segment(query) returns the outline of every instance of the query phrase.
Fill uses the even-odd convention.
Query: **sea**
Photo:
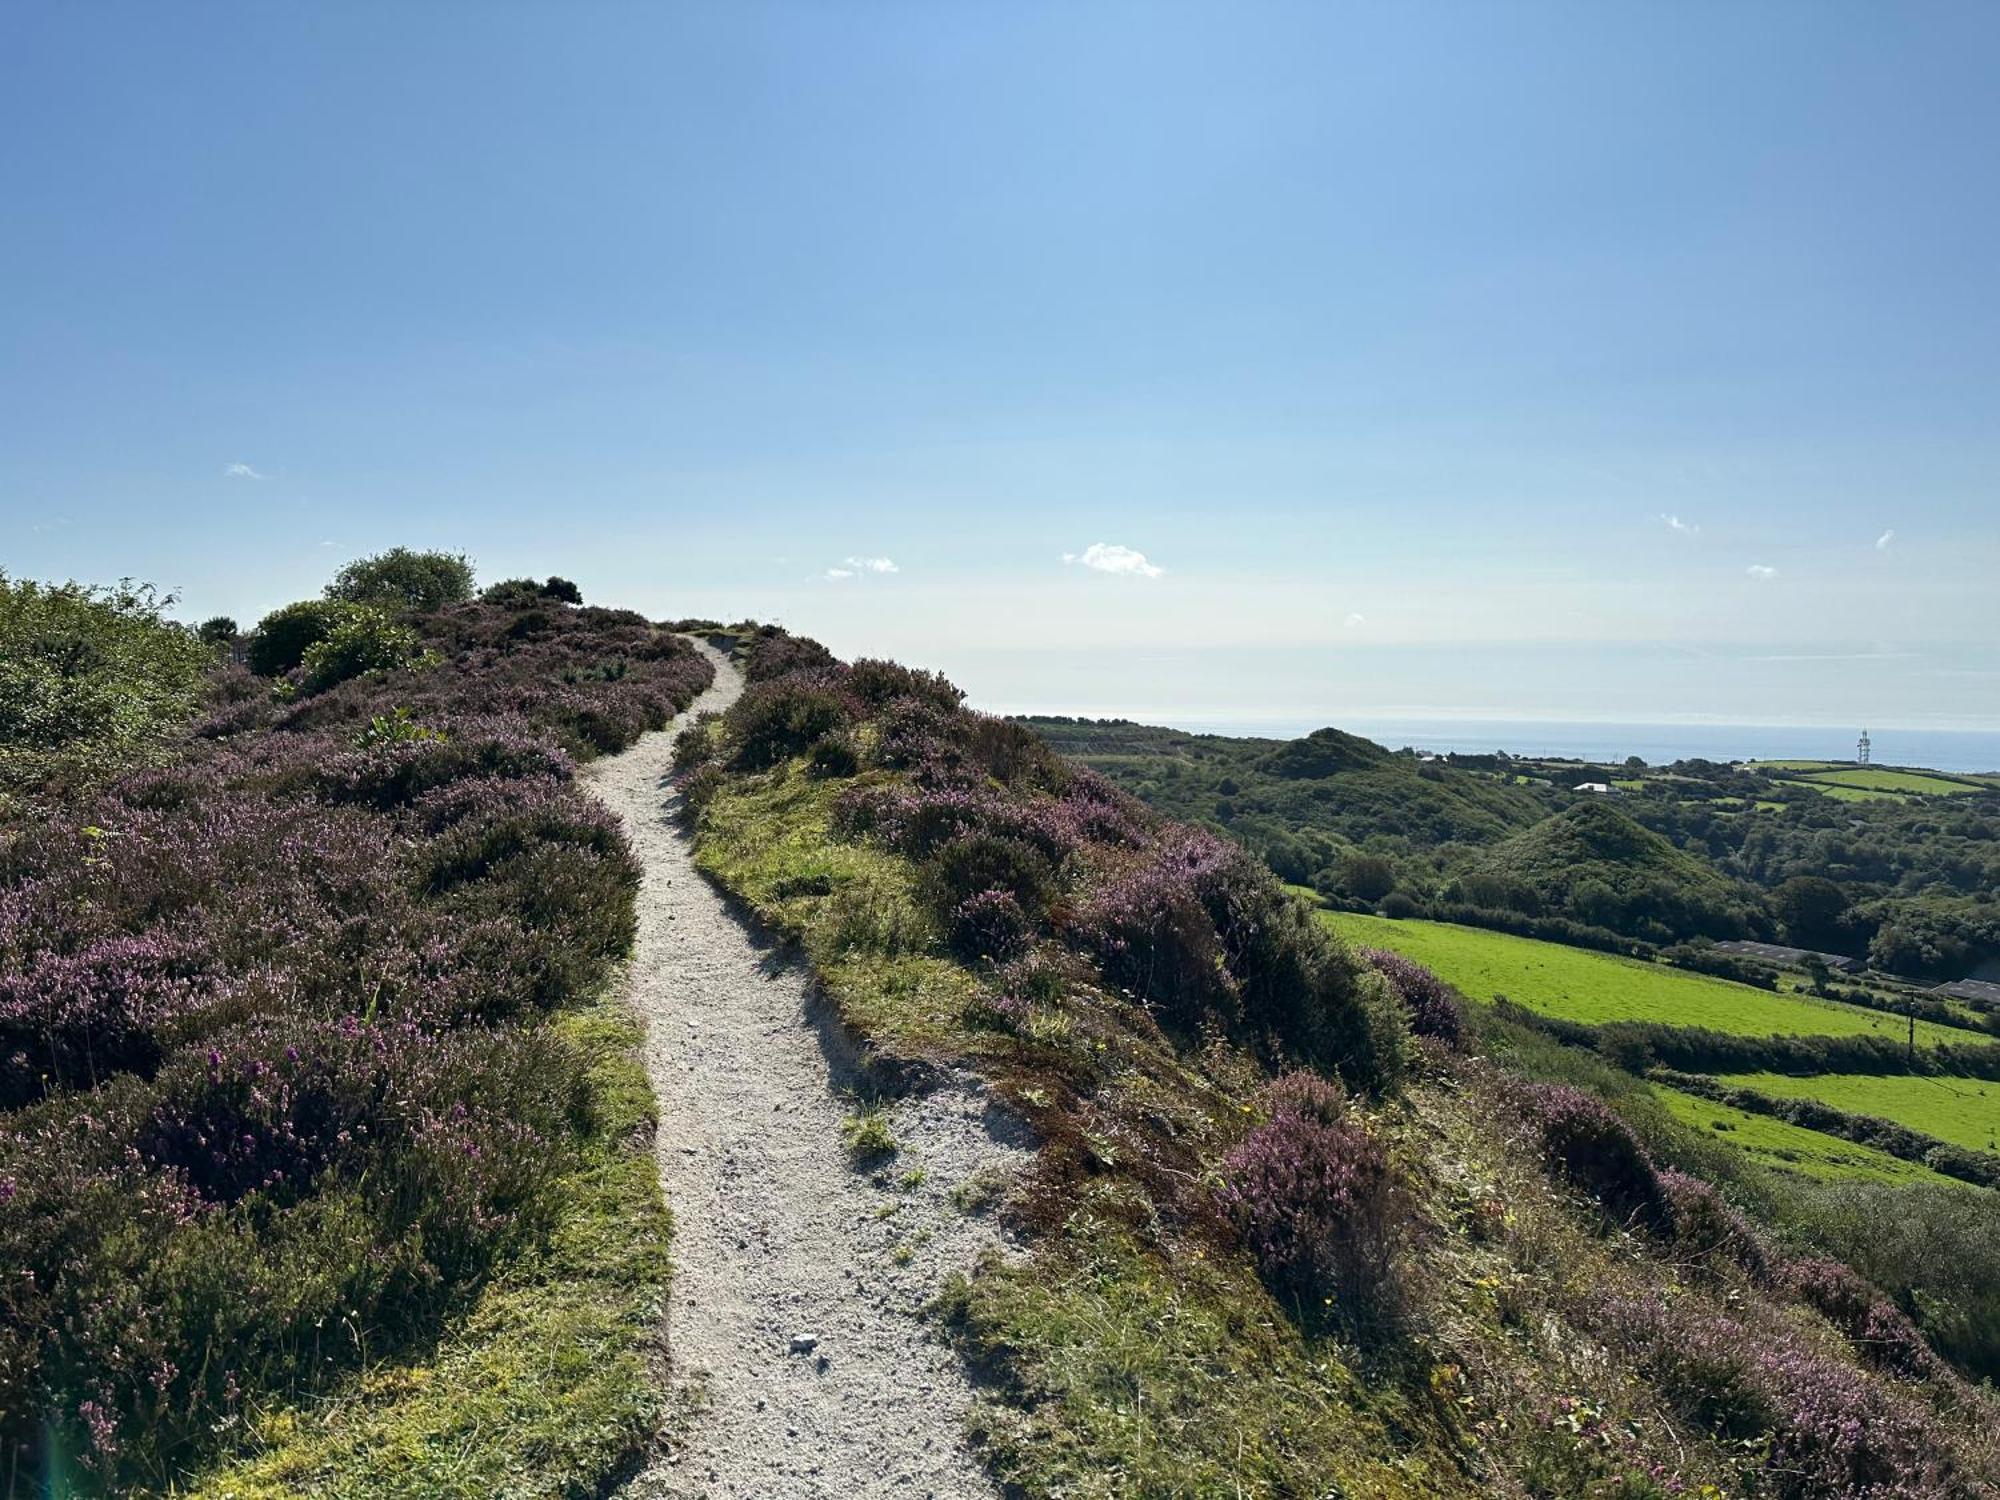
[[[1508,720],[1341,717],[1332,721],[1334,726],[1394,749],[1409,747],[1436,753],[1505,753],[1526,757],[1569,758],[1611,764],[1635,755],[1656,766],[1694,757],[1718,762],[1797,759],[1853,761],[1861,728],[1695,723],[1674,724]],[[2000,772],[2000,731],[1869,728],[1873,763],[1964,773]],[[1199,733],[1292,739],[1327,725],[1328,720],[1166,717],[1144,720]]]

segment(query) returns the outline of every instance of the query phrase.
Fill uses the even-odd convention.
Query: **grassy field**
[[[1965,781],[1947,776],[1877,767],[1858,767],[1849,769],[1809,772],[1797,778],[1819,787],[1843,787],[1868,791],[1950,795],[1961,795],[1975,793],[1980,788]]]
[[[1592,1024],[1626,1020],[1699,1027],[1745,1035],[1905,1035],[1906,1023],[1898,1017],[1803,996],[1778,994],[1708,976],[1494,931],[1418,920],[1393,920],[1362,914],[1327,912],[1321,916],[1349,941],[1394,950],[1425,964],[1472,999],[1488,1002],[1498,994],[1541,1013]],[[1919,1022],[1918,1038],[1933,1044],[1965,1042],[1966,1032]]]
[[[1775,1097],[1813,1099],[1846,1111],[1884,1118],[1975,1151],[2000,1152],[2000,1084],[1965,1078],[1826,1074],[1807,1078],[1765,1073],[1722,1075],[1720,1081]]]
[[[1953,1181],[1920,1164],[1767,1116],[1750,1113],[1675,1089],[1656,1089],[1662,1104],[1683,1123],[1708,1132],[1742,1150],[1761,1165],[1818,1179],[1860,1179],[1896,1183]],[[1792,1080],[1809,1084],[1817,1080]]]

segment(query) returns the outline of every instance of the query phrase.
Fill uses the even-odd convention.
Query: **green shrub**
[[[414,609],[429,609],[471,599],[475,573],[467,555],[398,548],[351,562],[341,569],[326,589],[328,599]]]
[[[806,682],[776,680],[754,683],[728,712],[728,726],[736,746],[732,762],[737,769],[762,770],[805,751],[823,736],[843,730],[852,723],[852,711],[835,692]]]
[[[265,677],[278,677],[300,666],[308,649],[331,634],[336,626],[353,612],[354,605],[334,600],[306,600],[275,609],[258,622],[247,649],[246,661],[252,672]]]
[[[373,608],[359,607],[304,652],[302,692],[315,693],[370,672],[417,667],[436,660],[427,654],[416,632]]]
[[[116,769],[195,710],[203,671],[212,663],[212,652],[191,633],[162,619],[161,612],[171,601],[148,586],[125,582],[111,588],[15,582],[0,573],[0,791],[37,785],[58,774]]]

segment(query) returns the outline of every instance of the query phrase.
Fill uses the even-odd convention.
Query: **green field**
[[[1976,786],[1948,776],[1876,767],[1857,767],[1849,769],[1808,772],[1796,778],[1820,787],[1844,787],[1869,791],[1948,795],[1972,794],[1980,789]]]
[[[1847,1075],[1835,1074],[1801,1077],[1764,1073],[1722,1075],[1718,1081],[1775,1097],[1813,1099],[1848,1112],[1880,1117],[1973,1150],[2000,1153],[2000,1083],[1953,1077]]]
[[[1876,801],[1881,800],[1908,801],[1908,794],[1886,790],[1857,787],[1814,780],[1801,780],[1793,784],[1807,786],[1829,798],[1841,801]]]
[[[1856,1178],[1888,1182],[1954,1182],[1919,1164],[1864,1146],[1762,1115],[1750,1113],[1674,1089],[1662,1088],[1655,1090],[1663,1105],[1680,1121],[1731,1143],[1762,1165],[1819,1179]]]
[[[1746,1035],[1906,1035],[1906,1022],[1895,1016],[1804,996],[1774,993],[1705,975],[1489,930],[1418,920],[1393,920],[1362,914],[1323,912],[1320,916],[1349,941],[1397,951],[1429,967],[1471,999],[1490,1002],[1497,994],[1544,1014],[1591,1024],[1624,1020],[1699,1027]],[[1919,1021],[1918,1038],[1932,1044],[1965,1042],[1967,1033]]]

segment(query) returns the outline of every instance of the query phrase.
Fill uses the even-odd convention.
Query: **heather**
[[[573,764],[661,726],[707,682],[709,668],[685,645],[626,612],[458,603],[414,611],[356,585],[377,602],[280,612],[264,623],[290,663],[268,679],[219,664],[141,769],[30,803],[0,845],[0,1258],[17,1270],[0,1289],[0,1436],[15,1483],[126,1491],[167,1489],[295,1403],[428,1349],[461,1347],[459,1329],[519,1267],[553,1253],[600,1175],[620,1168],[603,1135],[631,1113],[604,1092],[606,1059],[564,1016],[593,1001],[631,938],[637,871],[611,818],[572,784]],[[619,1442],[634,1442],[645,1423],[629,1412]],[[328,625],[302,645],[295,619]]]
[[[876,1090],[921,1089],[959,1069],[975,1070],[1039,1140],[1036,1165],[997,1208],[1018,1243],[953,1283],[940,1312],[985,1388],[970,1434],[995,1474],[1021,1495],[1256,1494],[1952,1497],[1990,1495],[1999,1473],[1991,1399],[1949,1369],[1938,1345],[1957,1326],[1935,1317],[1907,1257],[1865,1276],[1778,1184],[1713,1140],[1674,1124],[1632,1074],[1460,995],[1431,971],[1390,954],[1352,951],[1235,844],[1156,816],[1013,724],[969,711],[948,682],[886,662],[852,663],[766,628],[738,640],[753,683],[742,704],[688,738],[676,767],[700,863],[776,933],[800,944]]]

